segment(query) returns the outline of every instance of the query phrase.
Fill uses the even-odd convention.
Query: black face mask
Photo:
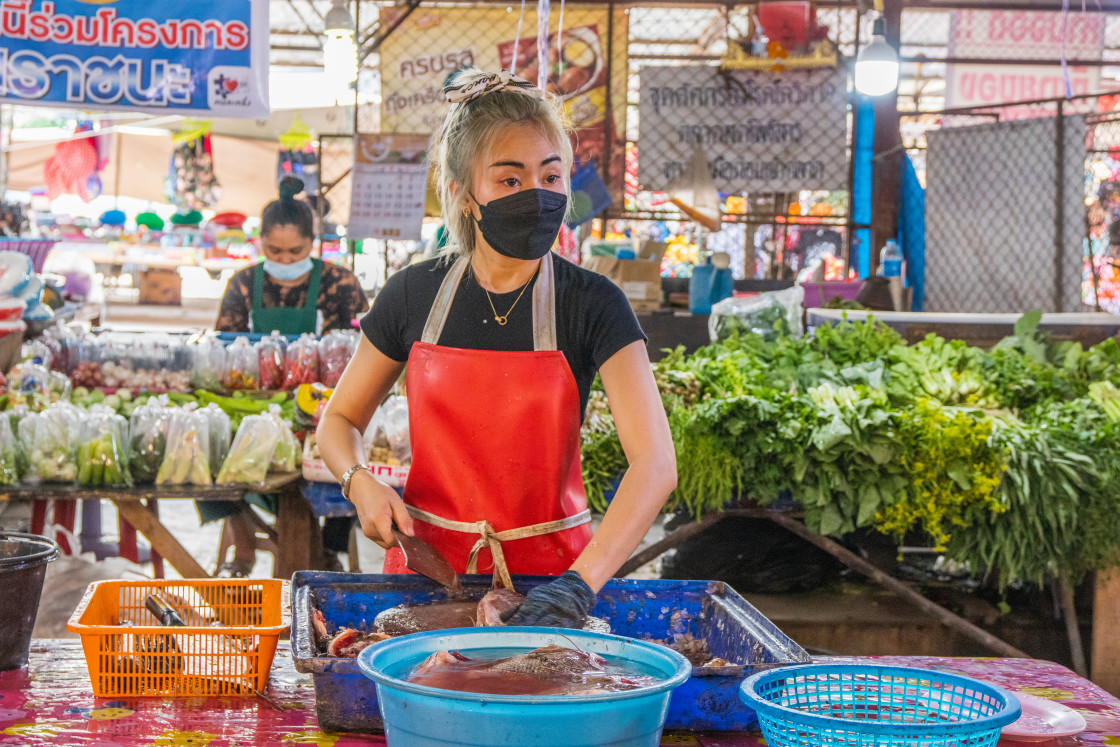
[[[477,221],[483,237],[494,250],[507,257],[523,260],[539,259],[546,255],[555,241],[564,218],[567,200],[565,194],[535,188],[521,191],[479,206],[480,217]]]

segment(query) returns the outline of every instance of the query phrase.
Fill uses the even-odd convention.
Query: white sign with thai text
[[[663,190],[687,169],[695,147],[702,147],[716,185],[721,192],[823,190],[843,188],[847,181],[846,140],[847,77],[842,69],[822,69],[776,73],[765,71],[739,71],[723,77],[714,66],[682,66],[674,67],[644,67],[641,71],[638,178],[643,189]]]

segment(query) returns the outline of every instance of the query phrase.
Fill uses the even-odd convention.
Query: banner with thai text
[[[227,118],[264,118],[269,116],[268,93],[269,43],[268,2],[259,0],[196,0],[190,3],[155,2],[145,0],[0,0],[0,102],[95,110],[127,110],[153,113],[204,115]]]
[[[695,148],[701,147],[707,159],[717,188],[725,193],[844,189],[847,182],[846,133],[847,86],[845,70],[832,68],[776,73],[765,71],[738,71],[725,76],[714,66],[643,67],[640,72],[638,180],[643,189],[663,190],[686,170]]]
[[[449,109],[442,90],[450,74],[462,67],[473,66],[489,72],[512,68],[515,73],[535,83],[542,68],[546,70],[549,90],[561,97],[574,133],[572,138],[577,160],[583,163],[608,164],[604,176],[618,205],[622,201],[624,129],[627,76],[627,17],[623,8],[614,11],[613,19],[607,6],[573,5],[564,9],[562,27],[558,8],[550,14],[546,41],[547,59],[541,59],[538,51],[539,31],[535,9],[529,7],[518,35],[519,10],[502,7],[422,7],[410,15],[385,39],[379,51],[382,94],[381,125],[382,132],[436,132]],[[391,27],[401,12],[401,8],[385,8],[381,16],[382,27]]]
[[[969,61],[948,63],[946,71],[946,108],[979,107],[998,104],[1059,98],[1067,96],[1067,74],[1070,92],[1075,96],[1100,91],[1100,67],[1075,63],[1101,60],[1104,37],[1104,14],[1095,12],[1070,13],[1064,23],[1059,12],[1016,10],[955,10],[950,13],[949,58]],[[1027,118],[1052,114],[1054,109],[1043,107],[1017,107],[1002,111],[1003,118]],[[1024,60],[1045,61],[1049,64],[1000,64],[999,60]],[[1059,62],[1063,54],[1070,63],[1064,73]],[[982,59],[992,59],[993,63],[983,63]]]

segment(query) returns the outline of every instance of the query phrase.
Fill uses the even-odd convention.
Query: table
[[[30,665],[24,669],[0,674],[0,744],[33,747],[56,746],[143,747],[159,746],[226,747],[273,744],[316,745],[323,747],[350,747],[387,744],[381,736],[355,734],[339,735],[320,732],[314,713],[314,693],[310,676],[295,673],[287,643],[282,643],[274,661],[267,701],[258,697],[169,699],[152,698],[94,699],[79,642],[72,640],[35,640],[32,646]],[[1120,701],[1058,664],[1030,659],[962,659],[931,657],[826,657],[818,662],[875,663],[939,669],[981,678],[1008,688],[1059,701],[1081,712],[1089,726],[1082,735],[1047,742],[1047,747],[1073,747],[1078,744],[1111,747],[1120,743]],[[664,735],[662,745],[692,745],[696,747],[765,747],[759,733],[696,734],[675,732]],[[1001,745],[1008,747],[1024,744],[1004,740]]]
[[[301,473],[270,474],[264,484],[205,487],[191,486],[138,486],[131,488],[93,488],[70,485],[45,483],[37,486],[0,487],[0,501],[49,500],[68,502],[69,515],[73,517],[72,502],[78,500],[109,500],[115,505],[121,517],[148,539],[154,553],[159,553],[183,578],[202,578],[210,576],[159,520],[155,501],[166,499],[242,500],[247,492],[278,493],[279,505],[275,528],[277,533],[277,554],[274,570],[274,577],[289,578],[297,570],[312,568],[312,558],[318,559],[321,554],[321,539],[317,519],[300,490]]]

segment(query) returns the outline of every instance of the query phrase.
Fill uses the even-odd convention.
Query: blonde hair
[[[510,87],[483,94],[473,99],[452,105],[432,145],[432,164],[435,169],[437,191],[441,206],[441,215],[450,239],[444,253],[452,255],[469,254],[475,249],[475,224],[473,218],[463,213],[479,165],[489,154],[493,143],[507,127],[526,124],[536,128],[555,148],[561,160],[564,192],[570,203],[571,193],[570,176],[573,160],[573,154],[567,126],[559,97],[536,89],[526,90]],[[475,85],[490,75],[470,66],[455,74],[450,82],[452,86]]]

